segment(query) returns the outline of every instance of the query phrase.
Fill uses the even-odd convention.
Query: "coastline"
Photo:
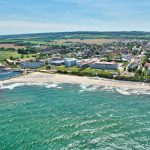
[[[41,83],[39,84],[46,83],[61,83],[78,84],[82,84],[91,85],[109,87],[129,89],[142,90],[146,90],[150,91],[150,85],[149,85],[146,83],[139,82],[121,81],[117,80],[109,79],[90,77],[83,77],[70,75],[56,74],[52,74],[36,72],[31,73],[6,80],[0,81],[0,86],[5,85],[17,83]]]

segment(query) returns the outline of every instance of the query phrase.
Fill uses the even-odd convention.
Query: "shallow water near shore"
[[[16,72],[3,70],[0,70],[0,80],[4,80],[9,79],[13,77],[15,77],[21,74],[20,72]]]
[[[4,86],[0,88],[0,149],[11,149],[15,150],[22,149],[64,149],[127,149],[137,149],[141,150],[150,149],[150,95],[138,93],[137,91],[129,91],[126,89],[114,89],[110,87],[101,87],[86,85],[60,84],[46,84],[42,85],[36,84],[27,84],[20,83],[20,85],[15,84]]]

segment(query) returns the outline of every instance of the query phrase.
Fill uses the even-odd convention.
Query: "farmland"
[[[16,49],[25,48],[25,46],[18,46],[14,44],[0,44],[0,48],[2,48],[6,49],[11,48]]]

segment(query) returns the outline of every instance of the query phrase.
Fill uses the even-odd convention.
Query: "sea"
[[[20,72],[16,72],[4,70],[0,70],[0,80],[3,80],[11,78],[17,76],[21,74]]]
[[[14,83],[16,84],[0,85],[0,150],[60,150],[58,149],[65,150],[91,149],[108,150],[150,150],[150,91],[142,91],[123,89],[115,89],[111,87],[101,87],[88,85],[64,84],[54,83],[56,84],[22,83]]]

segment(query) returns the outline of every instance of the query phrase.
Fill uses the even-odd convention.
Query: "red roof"
[[[97,62],[94,64],[101,64],[110,65],[114,65],[118,64],[114,61],[110,62]]]
[[[149,68],[150,67],[150,63],[146,63],[144,66],[145,68]]]

